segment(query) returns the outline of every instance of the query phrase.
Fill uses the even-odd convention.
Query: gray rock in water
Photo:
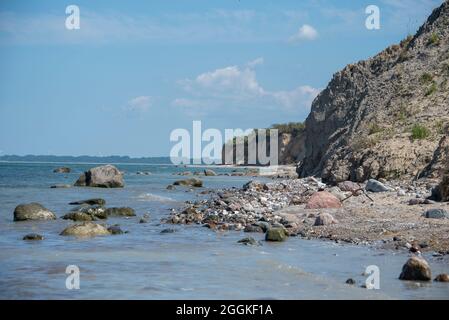
[[[57,168],[52,171],[55,173],[70,173],[71,171],[71,169],[67,167],[59,167],[61,168]]]
[[[198,188],[203,187],[203,183],[202,180],[195,178],[190,178],[192,179],[187,179],[175,181],[173,184],[173,185],[178,186],[187,186],[196,187]]]
[[[237,242],[246,245],[257,246],[261,246],[262,244],[258,241],[251,237],[247,237],[247,238],[242,239]]]
[[[119,227],[121,226],[115,225],[113,226],[111,226],[106,229],[113,235],[117,235],[126,233]]]
[[[430,209],[423,214],[424,217],[432,219],[447,219],[449,218],[449,214],[446,210],[442,209]]]
[[[29,234],[28,234],[23,237],[23,240],[35,241],[38,240],[44,240],[44,237],[41,235],[33,233]]]
[[[174,233],[176,232],[176,229],[172,228],[166,228],[168,229],[164,229],[159,233],[163,234]]]
[[[108,235],[112,234],[107,230],[107,228],[101,225],[91,222],[83,222],[85,223],[77,224],[68,227],[61,232],[61,235],[66,236],[91,237],[103,235]]]
[[[92,216],[93,220],[100,219],[107,219],[108,216],[104,207],[98,205],[86,206],[83,205],[75,210],[77,212],[85,213],[91,216]]]
[[[53,220],[57,218],[55,214],[38,203],[31,203],[29,204],[22,204],[16,207],[14,211],[14,221],[37,220]]]
[[[445,283],[449,282],[449,275],[445,273],[443,274],[436,275],[438,276],[433,280],[436,282],[445,282]]]
[[[105,211],[106,215],[109,216],[114,216],[129,217],[136,216],[134,209],[127,207],[122,207],[118,208],[107,208]]]
[[[248,225],[244,227],[244,232],[249,233],[263,233],[265,232],[263,228],[257,225]]]
[[[204,175],[207,176],[215,176],[217,175],[214,171],[209,169],[205,169],[204,171]]]
[[[266,241],[277,242],[282,242],[286,240],[287,239],[287,235],[284,229],[282,228],[272,228],[272,229],[267,230],[265,239]]]
[[[426,261],[422,258],[414,256],[409,259],[403,267],[402,271],[399,277],[400,280],[421,281],[431,281],[431,272],[430,267]]]
[[[95,219],[90,214],[83,212],[70,212],[63,216],[62,219],[76,221],[92,221]]]
[[[259,221],[255,223],[255,225],[261,227],[263,231],[263,232],[267,232],[271,227],[270,223],[263,221]]]
[[[55,189],[67,188],[71,188],[72,186],[68,184],[58,184],[50,186],[50,188]]]
[[[354,279],[350,278],[348,279],[347,279],[345,283],[349,285],[355,285],[356,283],[356,281]]]
[[[90,169],[80,176],[80,178],[75,182],[75,186],[99,187],[104,188],[120,188],[124,186],[123,174],[115,166],[109,165],[104,165],[106,166],[101,166]]]
[[[367,191],[376,192],[374,193],[383,192],[387,192],[393,190],[382,183],[379,181],[372,179],[370,179],[367,184],[365,188]]]
[[[100,205],[102,206],[106,204],[106,202],[104,199],[98,198],[95,198],[91,199],[83,200],[72,202],[70,202],[69,205],[81,205],[85,204],[90,205]]]

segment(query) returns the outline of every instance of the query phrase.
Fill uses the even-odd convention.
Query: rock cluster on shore
[[[127,233],[120,229],[119,225],[108,226],[96,223],[93,221],[109,219],[107,217],[132,217],[136,216],[134,209],[127,207],[115,207],[105,208],[106,200],[99,198],[90,199],[70,202],[69,205],[79,205],[60,218],[74,221],[78,223],[69,226],[62,231],[60,235],[70,236],[91,237],[99,235],[113,235]],[[32,203],[30,204],[24,204],[17,206],[14,212],[14,221],[37,220],[56,220],[56,215],[38,203]],[[31,233],[24,236],[22,240],[43,240],[44,236],[37,234]],[[140,220],[140,224],[148,221],[149,215],[145,214]]]

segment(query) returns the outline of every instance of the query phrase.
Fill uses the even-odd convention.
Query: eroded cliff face
[[[303,159],[304,155],[304,144],[305,140],[301,133],[280,133],[278,136],[278,164],[283,165],[294,165]],[[248,163],[248,142],[258,138],[254,135],[249,135],[243,145],[243,148],[237,148],[237,143],[233,142],[233,147],[227,150],[225,145],[223,146],[222,153],[222,159],[224,164],[247,165],[252,165]],[[266,145],[267,155],[271,152],[270,138],[267,138]],[[224,163],[225,159],[234,159],[231,161]],[[258,158],[256,165],[261,165],[261,164]],[[232,150],[232,155],[230,154],[229,150]],[[226,143],[229,145],[230,142]]]
[[[303,177],[313,175],[321,177],[328,182],[337,182],[346,180],[361,181],[371,178],[381,178],[392,179],[402,177],[413,178],[425,175],[429,176],[438,175],[446,153],[436,151],[444,136],[448,136],[449,112],[449,0],[436,9],[415,36],[405,39],[398,45],[394,45],[368,60],[349,65],[334,75],[328,86],[313,102],[311,112],[306,121],[304,156],[298,167],[298,174]]]

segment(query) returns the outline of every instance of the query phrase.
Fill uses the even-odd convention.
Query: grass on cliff
[[[420,80],[421,84],[427,84],[432,83],[433,79],[433,76],[429,73],[426,72],[421,75]]]
[[[440,43],[440,39],[438,35],[434,32],[435,33],[432,33],[428,40],[427,45],[429,46],[434,45],[438,45]]]
[[[434,81],[433,80],[432,84],[427,90],[425,94],[425,96],[429,96],[432,95],[436,92],[438,88],[437,87],[437,83]]]
[[[415,124],[412,128],[412,139],[415,140],[422,140],[428,138],[430,134],[430,130],[424,126],[419,124]]]

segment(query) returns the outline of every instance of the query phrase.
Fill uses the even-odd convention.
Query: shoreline
[[[194,201],[179,210],[174,210],[164,222],[171,224],[199,224],[217,231],[245,231],[249,235],[266,231],[263,225],[268,224],[272,228],[283,228],[289,236],[298,236],[304,239],[323,239],[340,243],[344,243],[396,250],[405,249],[414,252],[431,252],[436,256],[449,255],[449,219],[431,219],[422,216],[429,210],[436,209],[449,210],[449,203],[425,201],[426,197],[430,195],[430,187],[433,182],[426,179],[412,183],[401,181],[388,182],[389,191],[361,193],[351,196],[352,192],[346,192],[334,186],[328,186],[313,178],[281,180],[277,179],[267,183],[257,182],[257,178],[242,188],[211,190],[207,199]],[[322,208],[315,209],[305,208],[312,195],[320,191],[326,191],[343,200],[341,208]],[[334,220],[324,225],[315,225],[317,217],[329,214]],[[358,185],[365,187],[363,183]]]

